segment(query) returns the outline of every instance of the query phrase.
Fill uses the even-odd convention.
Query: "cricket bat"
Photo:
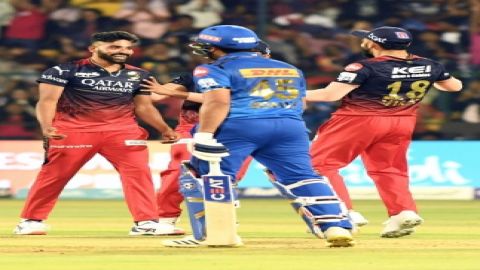
[[[235,205],[235,201],[232,184],[231,177],[222,173],[220,166],[220,162],[216,161],[209,161],[209,173],[202,176],[204,192],[204,200],[206,236],[205,244],[209,246],[234,246],[238,245],[240,240],[237,235],[237,222]]]

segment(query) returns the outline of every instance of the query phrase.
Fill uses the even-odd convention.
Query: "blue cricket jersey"
[[[231,89],[231,105],[229,114],[226,118],[233,119],[254,119],[277,118],[291,118],[300,119],[303,112],[303,104],[302,99],[305,95],[305,80],[301,71],[295,67],[287,63],[262,57],[260,54],[249,52],[238,52],[226,55],[212,63],[198,66],[193,72],[196,89],[202,93],[222,88]]]

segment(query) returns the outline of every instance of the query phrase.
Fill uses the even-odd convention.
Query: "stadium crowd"
[[[150,70],[161,82],[167,82],[179,72],[191,71],[202,59],[190,54],[187,45],[191,39],[201,28],[218,24],[233,24],[245,26],[259,32],[272,49],[272,57],[291,63],[303,70],[306,76],[309,89],[316,89],[332,81],[345,65],[363,57],[356,38],[348,34],[353,29],[371,29],[381,25],[397,26],[408,29],[414,36],[415,41],[409,49],[411,53],[439,60],[458,78],[464,82],[465,90],[454,95],[438,91],[430,91],[420,107],[415,139],[480,139],[480,77],[477,70],[480,65],[480,2],[473,0],[433,0],[429,1],[413,0],[331,0],[327,1],[305,0],[247,0],[239,1],[217,0],[10,0],[0,2],[0,139],[40,139],[34,108],[38,94],[36,80],[40,72],[57,63],[88,57],[87,47],[92,33],[100,31],[122,30],[131,32],[141,37],[141,43],[132,58],[131,64]],[[310,104],[303,116],[314,135],[317,127],[328,118],[338,104],[321,102]],[[177,99],[167,98],[156,105],[170,125],[175,125],[180,107]],[[150,129],[150,139],[158,139],[158,134]]]

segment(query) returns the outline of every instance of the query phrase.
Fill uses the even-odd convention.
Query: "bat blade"
[[[235,201],[232,184],[231,177],[223,174],[216,175],[208,174],[210,175],[201,176],[204,184],[204,200],[206,224],[206,244],[210,246],[233,246],[238,243],[237,234]]]

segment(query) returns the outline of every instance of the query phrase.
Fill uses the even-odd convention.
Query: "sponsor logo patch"
[[[231,186],[231,181],[229,176],[211,176],[207,175],[202,177],[204,185],[205,201],[216,202],[228,202],[232,201]]]
[[[69,82],[68,81],[64,79],[58,78],[51,75],[47,75],[43,74],[41,76],[42,79],[58,82],[65,84]]]
[[[200,39],[204,39],[205,40],[217,42],[221,41],[222,38],[215,36],[204,34],[200,34],[199,37]]]
[[[88,78],[99,77],[100,75],[100,73],[96,72],[76,72],[75,75],[77,77]]]
[[[145,140],[125,140],[125,145],[130,146],[145,146],[147,145],[147,141]]]
[[[357,74],[356,73],[346,72],[341,72],[337,78],[337,81],[340,82],[353,82],[353,81],[357,76]]]
[[[372,40],[373,41],[381,43],[385,43],[387,39],[385,38],[381,38],[377,36],[372,33],[371,32],[368,36],[368,38]]]
[[[203,67],[198,67],[193,71],[193,75],[196,77],[202,77],[208,75],[208,73],[209,73],[207,68]]]
[[[359,63],[352,63],[350,64],[345,67],[345,71],[350,71],[350,72],[359,70],[363,68],[363,65]]]
[[[70,70],[64,70],[62,69],[58,66],[54,66],[53,69],[57,70],[60,76],[64,73],[62,72],[67,72]]]
[[[395,32],[395,35],[400,39],[409,39],[409,35],[407,33],[403,32]]]
[[[217,86],[219,86],[219,84],[212,78],[203,78],[198,80],[197,83],[201,88],[209,88]]]
[[[76,149],[87,148],[91,148],[94,146],[92,145],[86,145],[80,144],[82,145],[50,145],[49,148],[66,149]]]
[[[430,77],[432,69],[431,65],[426,65],[424,66],[402,67],[395,67],[392,69],[391,78],[397,79],[400,78],[419,78]]]
[[[83,85],[87,85],[91,87],[92,87],[93,90],[105,91],[116,92],[129,93],[133,92],[134,88],[133,82],[126,82],[109,80],[105,80],[99,79],[101,80],[89,79],[82,79],[81,82]]]
[[[238,38],[233,38],[232,40],[237,42],[238,43],[255,43],[258,41],[253,37],[236,37]]]
[[[246,78],[265,77],[300,77],[299,71],[295,69],[281,68],[266,68],[258,69],[260,68],[256,68],[252,69],[240,69],[239,71],[242,76],[242,77]]]

